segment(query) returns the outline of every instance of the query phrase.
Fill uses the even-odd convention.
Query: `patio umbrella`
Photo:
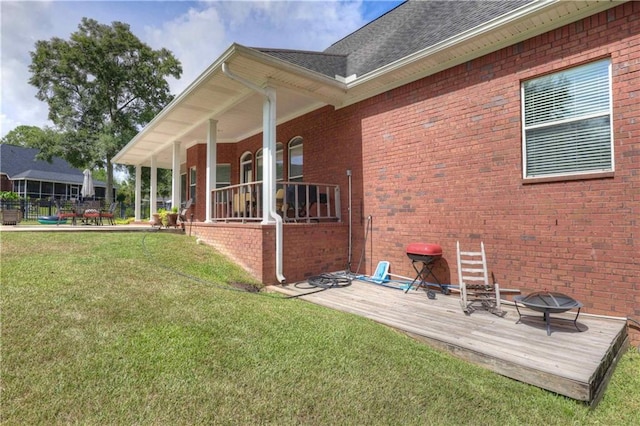
[[[95,194],[95,190],[92,178],[91,172],[89,169],[85,169],[83,173],[84,175],[83,184],[81,190],[81,194],[83,198],[93,197]]]

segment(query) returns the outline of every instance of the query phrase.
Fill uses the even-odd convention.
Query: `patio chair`
[[[92,223],[96,225],[100,224],[100,202],[98,201],[93,200],[84,202],[83,206],[82,217],[84,224],[88,224]]]
[[[282,210],[283,210],[285,219],[291,219],[293,220],[307,218],[307,211],[311,217],[313,216],[312,208],[314,207],[318,199],[317,195],[318,191],[318,187],[314,185],[307,185],[301,184],[299,185],[292,185],[287,188],[286,195],[286,203],[284,203]]]
[[[187,214],[189,213],[192,203],[192,199],[189,199],[181,210],[178,217],[178,220],[181,225],[181,228],[184,229],[187,221]]]
[[[99,214],[100,222],[102,225],[103,219],[108,219],[110,225],[115,225],[115,220],[114,222],[115,214],[115,210],[117,206],[117,201],[116,203],[115,201],[110,204],[109,209],[105,211],[101,210]]]
[[[457,265],[461,299],[460,302],[463,310],[467,315],[472,312],[479,306],[498,316],[504,316],[505,313],[501,310],[499,285],[496,283],[490,284],[488,275],[485,251],[483,242],[480,243],[480,251],[461,251],[459,240],[457,243]]]
[[[57,210],[56,215],[58,220],[57,224],[58,226],[62,221],[67,219],[71,219],[73,225],[76,225],[76,219],[78,216],[77,209],[77,205],[75,200],[71,200],[68,206],[63,206],[62,201],[56,198],[55,203]]]
[[[254,216],[254,211],[255,203],[252,196],[251,192],[244,192],[242,193],[235,193],[233,196],[233,213],[235,217],[250,217]]]
[[[283,188],[279,188],[276,192],[275,198],[276,202],[276,212],[281,215],[284,215],[283,206],[284,208],[284,190]]]

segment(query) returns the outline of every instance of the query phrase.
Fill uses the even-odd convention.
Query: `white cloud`
[[[226,49],[234,42],[251,47],[266,47],[311,50],[322,50],[364,24],[362,1],[272,1],[156,2],[12,2],[0,1],[1,31],[1,87],[2,108],[0,112],[0,137],[18,125],[47,125],[48,106],[35,98],[36,89],[28,84],[30,56],[37,40],[48,40],[55,36],[66,39],[75,31],[82,17],[92,18],[105,25],[117,20],[130,24],[132,32],[155,49],[166,47],[182,62],[183,72],[180,81],[170,81],[172,92],[177,94],[199,75]]]
[[[360,11],[361,2],[337,2],[301,1],[289,2],[275,1],[258,2],[236,1],[234,2],[221,2],[201,3],[191,7],[183,14],[158,26],[145,26],[145,41],[155,48],[166,47],[181,61],[183,68],[182,78],[178,81],[170,80],[172,91],[177,94],[183,90],[234,42],[251,47],[267,47],[310,50],[321,50],[364,24]]]
[[[225,36],[224,24],[215,8],[208,8],[201,11],[191,7],[187,12],[171,21],[163,23],[159,26],[146,26],[144,40],[155,49],[164,48],[171,50],[181,63],[183,68],[183,74],[179,81],[170,80],[172,92],[176,94],[184,89],[214,61],[230,43]]]
[[[35,42],[39,39],[39,35],[51,30],[52,26],[48,14],[51,3],[2,2],[0,6],[1,24],[1,66],[0,70],[1,92],[0,132],[2,136],[12,129],[20,125],[32,125],[43,126],[47,120],[48,108],[46,104],[35,99],[36,88],[28,84],[29,75],[28,66],[31,62],[30,51],[34,49]]]

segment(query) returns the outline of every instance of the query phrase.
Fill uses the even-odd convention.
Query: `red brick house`
[[[379,260],[388,260],[394,273],[407,276],[413,272],[404,247],[415,241],[441,244],[444,254],[436,270],[441,281],[456,283],[456,243],[487,246],[489,269],[503,286],[529,291],[548,289],[570,294],[584,303],[586,312],[640,318],[640,70],[640,2],[584,2],[511,1],[507,2],[406,2],[320,53],[250,48],[234,44],[165,109],[113,159],[117,163],[174,170],[174,203],[192,199],[193,233],[236,260],[264,283],[293,282],[321,273],[348,269],[371,275]],[[297,205],[292,213],[281,205]],[[143,219],[138,200],[137,219]]]

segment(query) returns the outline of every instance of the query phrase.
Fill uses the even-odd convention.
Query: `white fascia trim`
[[[561,0],[541,0],[526,5],[507,14],[496,18],[493,20],[464,32],[446,40],[410,55],[363,75],[353,82],[346,84],[349,89],[375,79],[383,75],[399,69],[409,64],[448,49],[464,43],[473,38],[490,33],[507,25],[515,23],[520,20],[528,17],[537,15],[549,9],[552,9],[564,1]],[[626,1],[613,2],[596,0],[592,2],[584,1],[579,3],[587,6],[588,13],[577,13],[574,15],[568,15],[571,19],[558,23],[554,28],[587,16],[597,13],[615,6]]]
[[[344,83],[320,73],[279,59],[254,49],[249,48],[241,45],[236,45],[237,51],[247,57],[262,63],[265,65],[285,71],[316,81],[321,84],[326,85],[338,90],[343,93],[346,93],[347,87]]]

